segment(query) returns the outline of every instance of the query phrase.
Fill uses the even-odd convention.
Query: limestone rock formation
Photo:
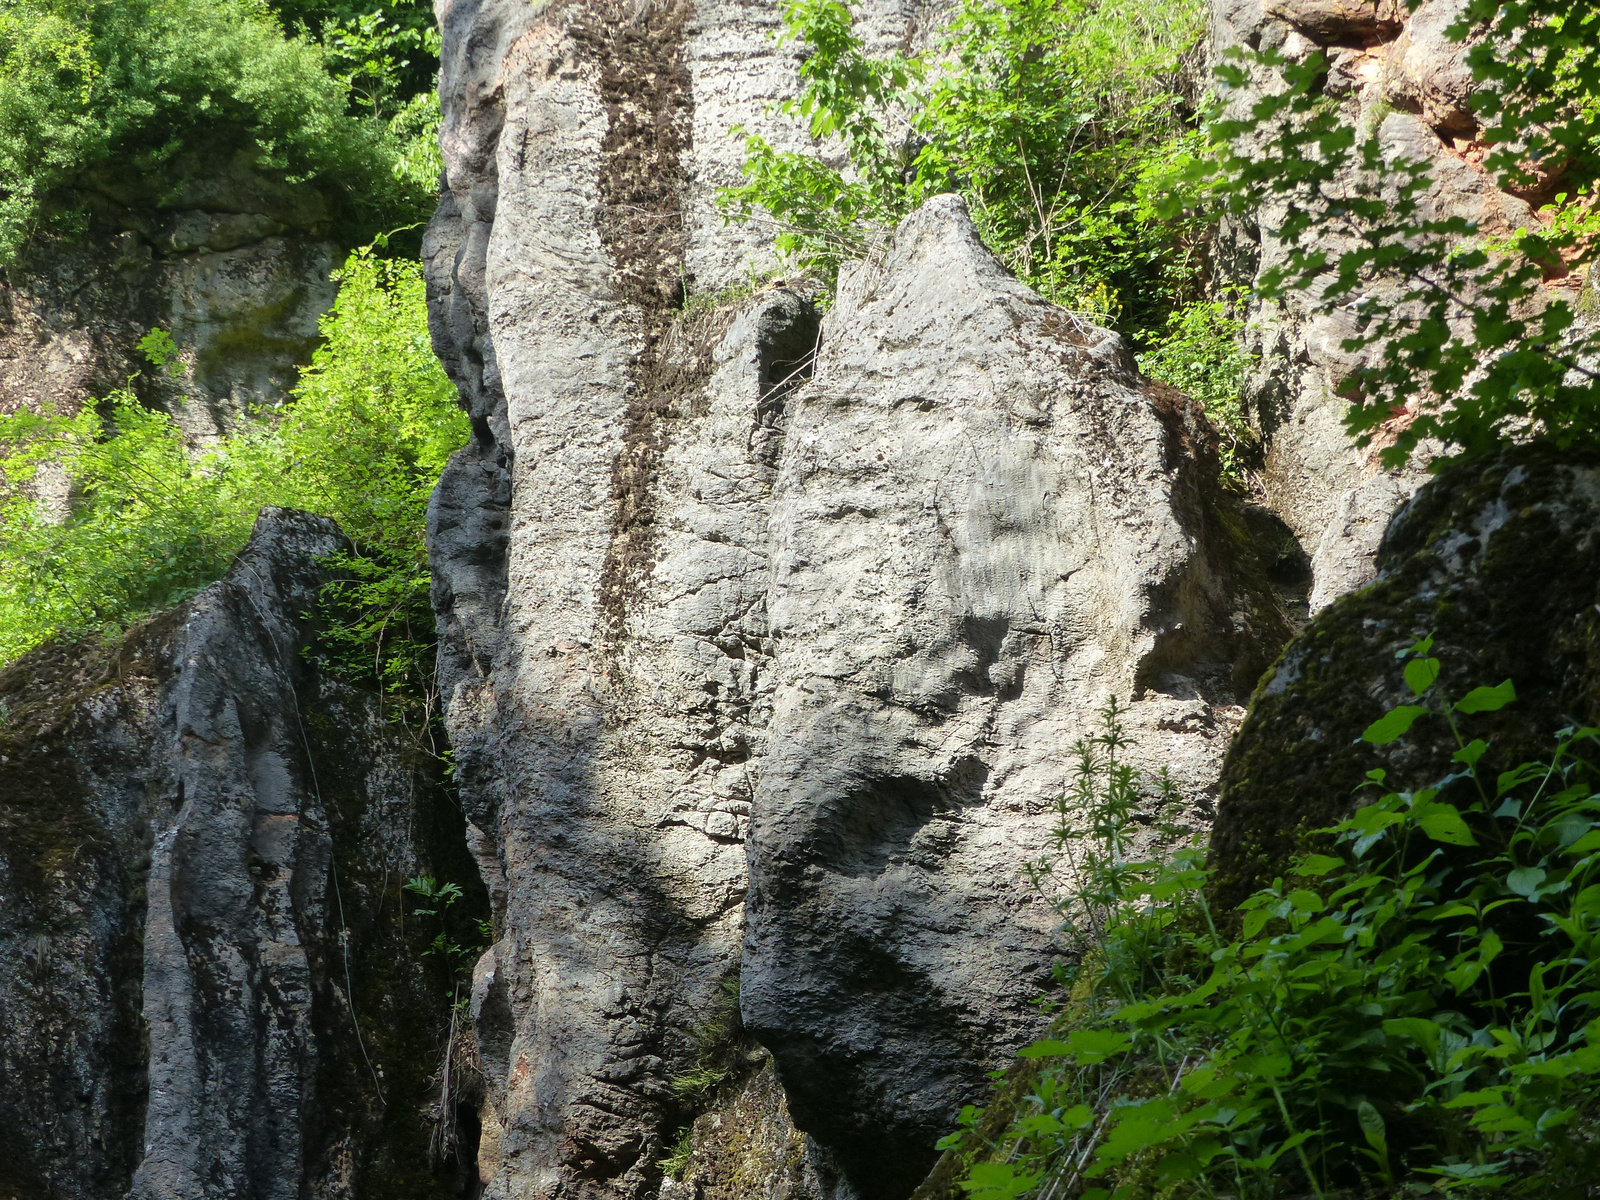
[[[957,1109],[1035,1026],[1029,1001],[1051,961],[1051,911],[1026,882],[1077,737],[1094,732],[1106,698],[1130,699],[1147,766],[1167,765],[1201,815],[1241,697],[1287,633],[1230,515],[1218,508],[1208,432],[1184,400],[1139,378],[1120,340],[1042,302],[984,251],[959,201],[942,197],[905,222],[886,261],[855,270],[822,327],[801,281],[773,282],[743,301],[713,295],[761,245],[706,218],[714,186],[733,181],[725,128],[738,120],[783,139],[763,103],[794,83],[764,38],[773,14],[730,5],[538,8],[509,0],[441,4],[447,193],[426,241],[435,343],[473,418],[474,440],[449,466],[429,514],[443,689],[471,838],[503,936],[480,964],[473,1005],[486,1085],[482,1169],[489,1197],[655,1195],[672,1133],[695,1122],[684,1180],[712,1195],[907,1195]],[[771,1051],[782,1093],[730,1081],[713,1139],[685,1091],[719,995],[737,977],[747,1032]],[[868,23],[910,36],[906,12],[868,5]],[[744,1123],[760,1159],[736,1163],[728,1123]]]
[[[1496,714],[1471,717],[1470,735],[1491,741],[1490,774],[1546,753],[1557,728],[1600,721],[1600,464],[1537,446],[1512,448],[1487,464],[1458,464],[1422,488],[1396,516],[1377,553],[1377,579],[1369,588],[1336,601],[1297,636],[1259,692],[1227,759],[1211,848],[1220,902],[1230,906],[1273,877],[1303,845],[1303,836],[1344,816],[1355,801],[1344,785],[1330,792],[1328,780],[1360,781],[1369,769],[1384,768],[1393,787],[1425,787],[1447,774],[1456,745],[1443,722],[1422,720],[1404,740],[1380,749],[1361,742],[1361,731],[1394,705],[1413,701],[1394,653],[1431,634],[1443,671],[1439,686],[1452,696],[1511,678],[1520,700]]]
[[[1351,125],[1376,131],[1385,152],[1429,163],[1434,181],[1422,202],[1422,215],[1430,220],[1458,216],[1476,221],[1484,235],[1499,236],[1536,221],[1526,199],[1499,191],[1484,170],[1463,46],[1444,35],[1465,7],[1457,0],[1426,0],[1414,6],[1371,0],[1216,0],[1212,7],[1212,54],[1220,56],[1237,47],[1276,50],[1296,60],[1320,52],[1328,63],[1325,92],[1338,98]],[[1312,611],[1373,579],[1375,553],[1390,517],[1426,478],[1419,462],[1401,473],[1382,470],[1373,451],[1356,451],[1341,424],[1348,402],[1341,396],[1373,350],[1353,355],[1341,343],[1355,332],[1354,316],[1345,312],[1314,314],[1299,300],[1253,303],[1248,346],[1260,359],[1245,389],[1245,403],[1266,444],[1265,484],[1270,505],[1286,521],[1312,560]],[[1227,269],[1245,285],[1282,260],[1285,250],[1273,235],[1276,214],[1263,211],[1235,230],[1223,249]],[[1347,247],[1334,229],[1323,229],[1318,242],[1335,255]],[[1549,288],[1576,288],[1581,279],[1571,276],[1549,280]],[[1231,99],[1243,108],[1256,93],[1245,87]]]
[[[133,179],[99,180],[86,185],[104,212],[81,242],[48,241],[0,270],[0,413],[53,405],[67,413],[138,376],[136,386],[143,400],[172,412],[190,436],[200,441],[224,433],[253,407],[280,403],[317,342],[317,321],[336,294],[330,275],[340,252],[329,233],[332,217],[327,200],[308,185],[288,185],[259,174],[244,155],[187,180],[178,194],[156,198]],[[169,331],[178,347],[180,372],[155,372],[136,346],[153,327]]]
[[[471,883],[459,826],[433,768],[381,717],[375,698],[317,672],[301,658],[319,588],[329,577],[318,559],[346,544],[329,521],[268,508],[229,577],[115,642],[43,646],[0,673],[0,1196],[84,1200],[219,1200],[244,1195],[291,1198],[454,1195],[428,1162],[424,1111],[449,1023],[450,981],[420,954],[432,933],[400,921],[401,882],[424,872]]]
[[[1139,378],[1120,339],[1040,300],[986,252],[958,197],[935,198],[900,225],[885,264],[850,271],[824,326],[815,376],[788,404],[784,448],[772,496],[765,606],[774,647],[772,715],[752,809],[743,981],[745,1022],[774,1054],[797,1120],[845,1158],[866,1195],[906,1194],[926,1171],[954,1100],[982,1094],[986,1075],[1038,1026],[1028,1001],[1044,987],[1054,914],[1030,898],[1022,865],[1048,843],[1048,799],[1066,787],[1072,742],[1094,731],[1107,696],[1133,698],[1127,719],[1145,771],[1168,767],[1186,798],[1202,809],[1231,726],[1235,688],[1247,689],[1285,632],[1269,597],[1235,574],[1237,550],[1211,509],[1215,484],[1196,449],[1205,436],[1180,401]]]

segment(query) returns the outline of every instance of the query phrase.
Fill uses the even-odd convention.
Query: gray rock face
[[[1499,191],[1476,164],[1482,156],[1471,108],[1472,79],[1463,61],[1463,48],[1443,34],[1463,9],[1457,0],[1426,0],[1417,6],[1355,0],[1213,0],[1212,51],[1220,55],[1231,47],[1274,48],[1296,59],[1320,51],[1330,64],[1326,92],[1340,98],[1352,125],[1376,128],[1386,152],[1430,163],[1434,180],[1422,206],[1427,219],[1463,216],[1494,237],[1535,221],[1526,201]],[[1348,313],[1314,314],[1297,301],[1257,302],[1250,316],[1249,347],[1261,357],[1246,387],[1245,402],[1267,445],[1265,484],[1269,502],[1291,528],[1313,563],[1312,611],[1373,579],[1375,554],[1388,520],[1426,478],[1420,464],[1399,473],[1381,470],[1375,453],[1353,449],[1341,423],[1349,402],[1341,397],[1363,360],[1340,346],[1356,329]],[[1285,250],[1272,234],[1276,215],[1264,211],[1248,229],[1234,230],[1231,270],[1240,283],[1249,283],[1282,259]],[[1322,241],[1334,255],[1347,247],[1330,231]],[[1254,94],[1248,87],[1234,98],[1247,105]]]
[[[1491,749],[1479,770],[1493,774],[1548,755],[1556,729],[1600,720],[1600,662],[1594,654],[1600,614],[1600,464],[1535,444],[1512,448],[1485,462],[1455,464],[1422,488],[1396,515],[1381,543],[1373,586],[1330,605],[1291,643],[1259,693],[1228,755],[1211,850],[1220,904],[1231,906],[1277,875],[1304,846],[1304,835],[1347,816],[1365,772],[1382,767],[1391,786],[1403,789],[1432,786],[1450,772],[1458,745],[1443,722],[1425,717],[1404,739],[1381,749],[1360,741],[1361,731],[1395,705],[1413,701],[1395,653],[1432,634],[1444,694],[1457,698],[1476,687],[1512,679],[1519,699],[1497,713],[1464,717],[1463,736],[1488,739]]]
[[[316,561],[345,543],[329,521],[268,508],[230,577],[111,645],[45,646],[0,674],[0,1195],[181,1200],[449,1194],[428,1164],[422,1110],[448,1025],[449,983],[419,952],[432,934],[400,921],[401,882],[420,873],[465,879],[459,819],[405,737],[383,723],[374,698],[316,673],[300,658],[318,589],[329,577]]]
[[[306,187],[275,185],[238,163],[223,165],[159,209],[147,197],[128,197],[116,233],[99,232],[81,244],[44,244],[0,272],[0,412],[55,406],[69,412],[138,376],[140,398],[173,412],[191,438],[201,441],[227,432],[250,408],[280,403],[317,342],[317,319],[331,305],[336,289],[329,277],[340,251],[327,235],[329,216],[324,199]],[[182,373],[155,373],[136,347],[140,338],[158,326],[170,332],[178,348]]]
[[[1153,775],[1163,764],[1197,807],[1207,794],[1232,725],[1236,663],[1245,687],[1283,633],[1275,609],[1240,586],[1228,545],[1206,511],[1202,467],[1185,445],[1184,415],[1137,373],[1117,336],[1074,320],[1015,281],[982,246],[959,198],[938,197],[902,223],[883,267],[859,266],[844,280],[824,328],[816,374],[791,404],[771,514],[767,611],[775,646],[773,712],[753,808],[743,985],[745,1022],[774,1054],[797,1120],[842,1155],[867,1195],[905,1194],[926,1171],[955,1099],[981,1094],[986,1072],[1038,1027],[1028,1001],[1043,989],[1054,915],[1025,885],[1024,864],[1048,843],[1048,799],[1066,789],[1073,741],[1094,731],[1107,696],[1127,698],[1139,765]]]
[[[806,290],[775,282],[741,302],[679,304],[690,273],[702,295],[766,253],[760,234],[718,229],[709,203],[738,160],[717,131],[738,121],[782,139],[763,102],[795,84],[769,46],[738,68],[774,21],[770,9],[723,5],[625,10],[597,2],[544,10],[509,0],[441,2],[447,192],[426,240],[435,342],[474,420],[475,440],[448,468],[429,514],[443,687],[472,846],[496,904],[501,939],[480,964],[473,1005],[487,1091],[481,1164],[488,1197],[680,1195],[657,1167],[672,1134],[698,1113],[680,1088],[723,984],[740,972],[746,1023],[771,1050],[787,1101],[761,1107],[762,1152],[746,1164],[768,1195],[890,1196],[909,1192],[957,1108],[1035,1025],[1028,1003],[1050,961],[1051,909],[1028,889],[1023,864],[1044,846],[1048,800],[1065,781],[1073,738],[1092,731],[1107,695],[1140,695],[1130,718],[1152,764],[1165,763],[1201,809],[1234,720],[1235,684],[1250,684],[1286,632],[1270,600],[1238,577],[1235,546],[1208,498],[1207,436],[1183,401],[1140,381],[1119,341],[1040,302],[983,252],[960,204],[940,199],[906,224],[887,263],[857,272],[820,333]],[[728,1144],[697,1135],[685,1179],[727,1179]],[[808,1170],[790,1175],[771,1167],[776,1146],[793,1144]],[[868,6],[875,38],[915,14]]]

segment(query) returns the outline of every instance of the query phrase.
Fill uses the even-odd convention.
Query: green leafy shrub
[[[1375,795],[1327,834],[1326,848],[1241,905],[1241,936],[1225,937],[1207,902],[1204,852],[1187,846],[1167,860],[1137,856],[1132,797],[1146,788],[1116,756],[1124,741],[1113,709],[1105,736],[1079,748],[1078,788],[1061,800],[1063,847],[1091,832],[1095,852],[1072,859],[1087,883],[1070,908],[1100,937],[1075,971],[1065,973],[1072,997],[1053,1035],[1022,1052],[1040,1065],[1036,1085],[997,1144],[983,1142],[978,1110],[963,1113],[964,1130],[942,1143],[972,1158],[963,1187],[977,1200],[1037,1194],[1107,1200],[1150,1196],[1245,1197],[1503,1191],[1551,1197],[1588,1196],[1600,1156],[1600,797],[1594,792],[1600,730],[1561,730],[1548,758],[1489,778],[1477,771],[1488,747],[1469,730],[1473,714],[1495,711],[1515,698],[1510,682],[1447,700],[1427,638],[1409,649],[1404,678],[1418,697],[1369,727],[1366,740],[1387,745],[1420,720],[1448,723],[1458,745],[1453,774],[1415,793],[1385,791],[1381,770],[1368,777]]]
[[[0,12],[0,260],[8,258],[40,227],[68,234],[82,229],[92,210],[114,198],[126,203],[131,180],[158,204],[241,149],[257,169],[292,182],[314,180],[362,224],[390,223],[423,214],[435,180],[419,190],[398,160],[403,149],[382,120],[348,112],[352,82],[367,69],[349,66],[339,79],[328,73],[324,49],[308,39],[286,37],[272,12],[257,0],[11,0]]]
[[[1206,7],[1198,0],[963,0],[933,56],[868,55],[841,0],[793,0],[784,7],[782,41],[806,45],[800,95],[779,109],[806,124],[817,151],[781,152],[759,135],[746,137],[745,184],[722,191],[719,203],[732,219],[772,221],[781,253],[829,278],[844,260],[874,255],[898,220],[933,193],[961,192],[987,245],[1040,294],[1102,324],[1119,324],[1144,351],[1141,369],[1199,399],[1223,434],[1225,470],[1239,480],[1254,443],[1238,399],[1246,361],[1236,345],[1238,297],[1221,303],[1204,299],[1203,247],[1212,226],[1195,193],[1172,196],[1200,142],[1189,100]]]
[[[1257,440],[1240,403],[1241,388],[1251,361],[1241,347],[1243,321],[1237,314],[1243,298],[1235,293],[1223,301],[1196,300],[1181,306],[1169,315],[1164,330],[1150,336],[1150,349],[1136,356],[1140,369],[1145,373],[1179,389],[1200,402],[1221,436],[1223,474],[1230,479],[1242,479],[1247,461],[1255,454]]]
[[[336,519],[357,547],[337,560],[346,577],[327,596],[334,617],[322,640],[336,664],[351,672],[376,673],[395,694],[425,695],[433,630],[425,540],[425,506],[446,459],[467,437],[466,421],[429,342],[421,264],[380,259],[362,250],[346,261],[336,304],[322,320],[324,340],[294,391],[294,400],[201,456],[191,454],[170,417],[144,408],[126,391],[73,417],[19,413],[0,420],[0,662],[54,636],[116,629],[221,577],[246,540],[259,508],[269,504],[307,509]],[[75,494],[67,514],[50,513],[38,500],[41,484],[56,470],[71,478]]]
[[[848,165],[814,153],[779,152],[760,136],[746,138],[746,184],[724,191],[721,204],[734,218],[775,220],[780,250],[828,274],[844,259],[866,255],[900,217],[932,193],[963,193],[986,242],[1026,281],[1053,300],[1104,319],[1124,309],[1133,329],[1161,326],[1177,296],[1193,291],[1199,273],[1193,250],[1205,226],[1194,218],[1159,219],[1146,194],[1168,160],[1195,136],[1183,94],[1204,24],[1204,5],[1196,0],[1166,0],[1154,6],[1119,0],[965,0],[931,58],[867,54],[840,0],[793,0],[784,7],[784,40],[805,43],[801,94],[780,109],[804,122],[820,147],[837,138]]]

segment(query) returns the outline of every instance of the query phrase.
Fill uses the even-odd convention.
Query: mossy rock
[[[1474,687],[1514,680],[1519,701],[1498,713],[1465,718],[1464,735],[1485,738],[1493,748],[1484,764],[1491,773],[1546,753],[1558,728],[1600,719],[1600,607],[1600,459],[1534,444],[1505,450],[1493,459],[1449,464],[1395,517],[1379,550],[1375,583],[1332,604],[1293,640],[1255,691],[1248,715],[1225,760],[1211,852],[1213,900],[1232,909],[1318,841],[1316,833],[1353,811],[1368,771],[1385,769],[1390,787],[1424,787],[1447,774],[1455,743],[1444,720],[1427,716],[1393,746],[1376,747],[1360,741],[1363,730],[1395,705],[1415,701],[1403,682],[1400,652],[1431,633],[1442,670],[1438,693],[1457,698]]]

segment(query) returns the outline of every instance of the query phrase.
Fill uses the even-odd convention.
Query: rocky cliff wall
[[[317,561],[346,543],[329,521],[269,508],[229,577],[115,642],[43,646],[0,673],[0,1197],[61,1200],[406,1197],[458,1195],[460,1166],[429,1164],[427,1110],[449,1027],[450,979],[422,953],[433,933],[403,916],[402,881],[422,873],[472,883],[457,815],[437,771],[381,716],[376,698],[317,673],[302,658],[318,590],[329,576]]]
[[[823,322],[798,280],[720,305],[713,290],[765,255],[761,232],[720,228],[709,205],[738,162],[725,127],[737,122],[792,140],[763,107],[794,85],[791,64],[766,41],[775,14],[759,5],[641,6],[454,0],[440,4],[448,191],[426,241],[436,345],[473,417],[474,441],[446,470],[429,518],[446,708],[474,849],[496,902],[500,940],[480,964],[473,1004],[487,1085],[482,1166],[488,1196],[906,1195],[933,1160],[932,1142],[1037,1022],[1030,1005],[1053,955],[1051,909],[1026,883],[1025,863],[1042,849],[1075,738],[1093,733],[1107,697],[1129,698],[1148,767],[1171,767],[1192,821],[1203,818],[1240,699],[1288,631],[1254,566],[1242,515],[1218,501],[1208,432],[1184,400],[1140,378],[1118,338],[1042,303],[987,255],[959,201],[943,197],[906,221],[884,261],[853,271]],[[682,1183],[661,1179],[667,1144],[708,1102],[686,1088],[723,991],[736,979],[754,1063],[771,1054],[780,1089],[733,1079],[696,1124]],[[867,5],[875,37],[916,38],[926,14]]]
[[[341,252],[328,233],[333,220],[327,200],[310,185],[290,185],[261,176],[242,155],[191,178],[177,195],[156,196],[135,179],[100,180],[86,189],[98,208],[89,233],[76,243],[50,239],[34,245],[0,272],[0,413],[52,405],[69,413],[135,377],[141,400],[170,411],[197,442],[228,431],[253,407],[280,403],[317,342],[317,319],[331,305],[336,287],[329,278]],[[182,373],[154,372],[136,345],[153,327],[168,330],[177,345]]]
[[[1538,224],[1529,201],[1547,203],[1560,181],[1546,177],[1526,196],[1499,191],[1481,167],[1484,152],[1471,104],[1473,81],[1463,59],[1464,46],[1444,36],[1465,6],[1456,0],[1424,0],[1415,6],[1347,0],[1215,0],[1212,6],[1212,50],[1218,57],[1237,47],[1280,52],[1295,60],[1320,52],[1329,65],[1322,90],[1338,99],[1351,126],[1376,132],[1385,152],[1430,163],[1433,183],[1421,203],[1425,219],[1466,218],[1491,237]],[[1341,343],[1356,332],[1353,312],[1315,313],[1296,299],[1251,304],[1248,345],[1260,357],[1245,390],[1245,403],[1267,446],[1264,479],[1269,503],[1285,520],[1312,559],[1314,611],[1374,578],[1374,556],[1390,517],[1427,477],[1420,464],[1401,472],[1384,471],[1376,462],[1382,439],[1368,452],[1355,450],[1342,427],[1346,391],[1375,350],[1351,353]],[[1263,211],[1224,238],[1223,262],[1238,281],[1247,285],[1283,258],[1284,250],[1272,233],[1278,214]],[[1544,285],[1573,299],[1582,274],[1557,272]],[[1242,109],[1269,80],[1262,74],[1230,99]],[[1350,247],[1326,228],[1320,243],[1335,255]]]

